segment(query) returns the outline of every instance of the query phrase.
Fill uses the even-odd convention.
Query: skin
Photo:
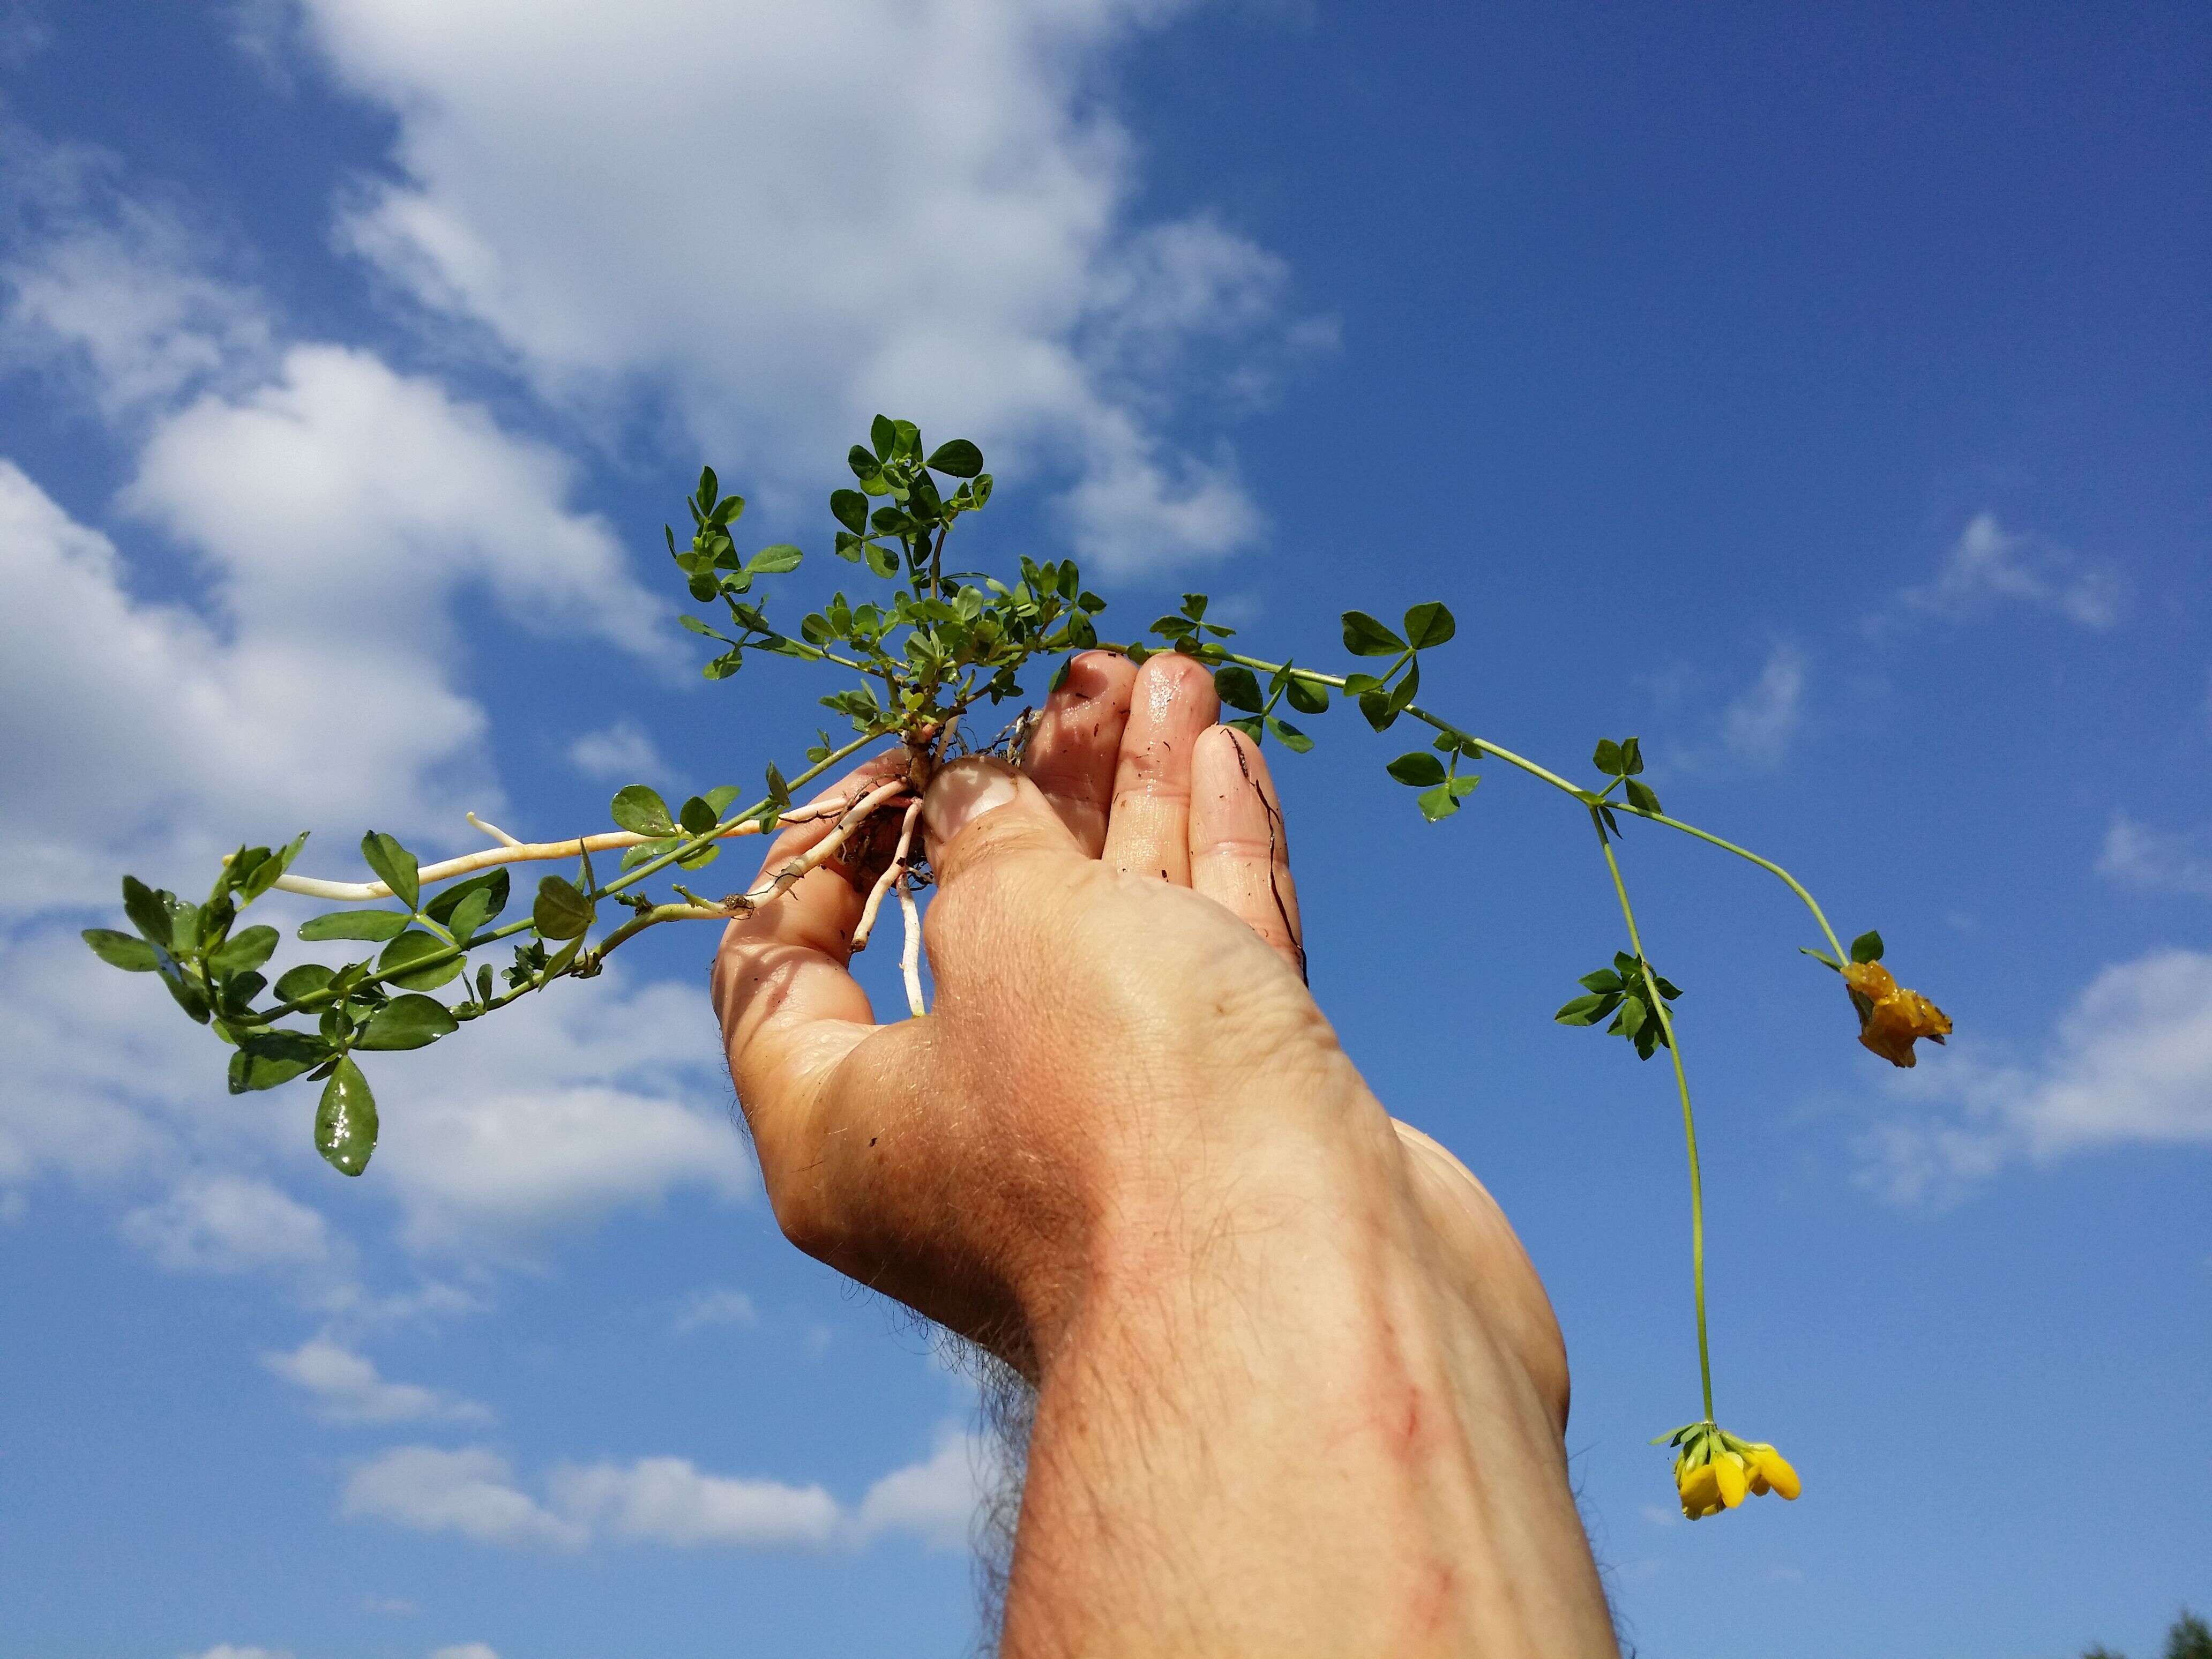
[[[1255,747],[1223,726],[1206,671],[1171,654],[1144,665],[1094,653],[1078,659],[1044,710],[1021,775],[985,761],[957,763],[932,781],[922,815],[938,888],[925,925],[937,1001],[928,1016],[880,1028],[846,965],[862,897],[831,867],[809,873],[787,901],[731,926],[715,962],[713,995],[776,1218],[798,1247],[992,1349],[1039,1389],[1000,1649],[1005,1655],[1616,1655],[1603,1595],[1572,1501],[1563,1447],[1568,1372],[1556,1320],[1528,1259],[1492,1197],[1451,1153],[1383,1109],[1351,1064],[1303,981],[1295,888],[1273,783]],[[781,863],[823,831],[813,824],[787,831],[767,860]],[[897,755],[854,775],[892,775]]]

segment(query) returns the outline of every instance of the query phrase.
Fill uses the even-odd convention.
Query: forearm
[[[1436,1252],[1382,1114],[1366,1100],[1319,1136],[1293,1129],[1170,1194],[1127,1202],[1102,1225],[1082,1288],[1040,1359],[1040,1396],[1006,1615],[1005,1653],[1013,1659],[1064,1654],[1613,1656],[1606,1607],[1571,1495],[1557,1421],[1540,1381]]]

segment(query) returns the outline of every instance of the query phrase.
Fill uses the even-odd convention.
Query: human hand
[[[1499,1209],[1465,1166],[1428,1136],[1382,1114],[1304,987],[1301,926],[1282,813],[1264,756],[1244,735],[1215,724],[1218,704],[1202,666],[1170,653],[1138,668],[1111,653],[1081,655],[1045,707],[1020,776],[986,762],[955,763],[932,785],[924,819],[939,887],[925,930],[939,994],[928,1017],[879,1029],[847,966],[860,896],[836,869],[811,872],[783,905],[732,924],[716,963],[714,993],[777,1218],[799,1247],[988,1346],[1035,1378],[1038,1344],[1097,1266],[1091,1255],[1158,1232],[1162,1214],[1203,1215],[1207,1185],[1244,1188],[1270,1161],[1353,1143],[1412,1210],[1436,1274],[1515,1352],[1554,1423],[1563,1428],[1568,1396],[1565,1350],[1542,1287]],[[767,868],[803,852],[827,826],[796,826],[769,851]],[[825,795],[847,795],[904,763],[897,754],[864,767]]]

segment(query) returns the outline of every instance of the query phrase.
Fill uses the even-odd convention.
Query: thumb
[[[937,772],[924,796],[922,817],[926,843],[937,885],[943,890],[959,881],[965,872],[1012,853],[1044,853],[1083,856],[1082,851],[1047,798],[1025,775],[994,759],[979,757],[959,760]]]

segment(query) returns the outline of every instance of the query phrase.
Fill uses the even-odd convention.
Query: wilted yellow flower
[[[1768,1443],[1747,1443],[1706,1421],[1678,1429],[1670,1438],[1680,1449],[1674,1469],[1683,1515],[1692,1521],[1740,1505],[1747,1496],[1775,1493],[1794,1501],[1802,1488],[1795,1468]]]
[[[1861,1044],[1901,1068],[1916,1065],[1913,1042],[1923,1036],[1941,1044],[1953,1030],[1952,1021],[1932,1001],[1915,991],[1899,987],[1890,971],[1878,961],[1846,963],[1841,969],[1861,1018]]]

